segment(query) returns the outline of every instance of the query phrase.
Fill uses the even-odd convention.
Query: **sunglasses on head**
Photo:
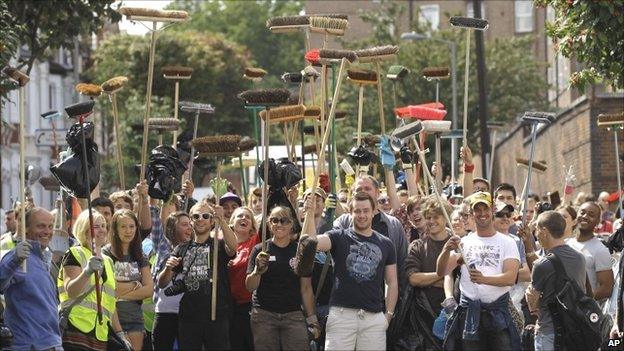
[[[269,219],[270,223],[275,225],[278,224],[284,225],[288,224],[292,222],[290,218],[286,217],[276,218],[278,217],[274,217]]]
[[[495,212],[495,217],[498,218],[511,218],[512,216],[512,214],[508,212],[497,212],[496,214]]]
[[[213,216],[213,215],[209,213],[204,213],[200,214],[194,213],[196,214],[192,214],[192,219],[195,220],[200,220],[200,218],[206,219],[207,220],[212,218]]]

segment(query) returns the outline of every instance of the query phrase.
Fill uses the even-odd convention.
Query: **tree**
[[[17,50],[19,43],[19,36],[18,32],[22,30],[23,26],[14,27],[10,24],[12,21],[12,14],[8,11],[8,2],[0,2],[0,69],[6,62],[7,64]],[[9,90],[15,89],[15,85],[10,83],[6,77],[0,77],[0,96],[3,96]]]
[[[546,31],[555,43],[556,50],[564,56],[585,64],[585,68],[578,72],[573,73],[570,78],[571,85],[583,91],[587,85],[596,83],[602,80],[620,89],[624,88],[624,1],[620,0],[605,1],[565,0],[535,0],[536,5],[542,7],[551,6],[555,12],[555,20],[546,24]]]

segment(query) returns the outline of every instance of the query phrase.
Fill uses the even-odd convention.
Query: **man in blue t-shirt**
[[[393,315],[398,295],[397,263],[395,248],[391,240],[372,229],[372,223],[376,205],[376,201],[368,193],[360,192],[354,195],[350,208],[354,226],[346,229],[333,230],[318,236],[317,251],[330,251],[334,261],[334,288],[331,294],[329,315],[326,328],[325,350],[367,349],[378,350],[386,349],[386,330]],[[306,234],[314,237],[315,230],[306,230]],[[384,298],[384,281],[388,287]]]

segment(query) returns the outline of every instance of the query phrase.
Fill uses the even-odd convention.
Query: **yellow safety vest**
[[[153,299],[153,294],[142,301],[142,309],[144,321],[144,326],[146,331],[152,333],[155,316],[155,305]],[[156,255],[151,253],[149,260],[150,266],[154,266],[156,259]]]
[[[95,329],[95,335],[98,340],[105,342],[108,340],[108,326],[116,309],[115,288],[115,278],[112,259],[108,256],[102,255],[107,279],[103,284],[100,279],[100,284],[102,292],[101,296],[102,314],[103,320],[101,324],[97,322],[97,304],[96,291],[94,290],[90,293],[79,303],[74,306],[71,311],[68,319],[71,324],[80,331],[87,334]],[[88,261],[92,256],[91,251],[86,248],[80,246],[70,247],[69,250],[78,261],[82,268],[86,266]],[[57,286],[59,293],[60,307],[66,306],[73,301],[68,295],[64,287],[63,275],[61,269],[57,281]],[[84,289],[86,291],[95,285],[95,278],[92,273],[89,280],[89,285]]]
[[[0,259],[16,246],[15,242],[14,242],[11,233],[0,240]]]

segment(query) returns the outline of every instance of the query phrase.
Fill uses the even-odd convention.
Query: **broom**
[[[78,83],[75,87],[76,90],[79,94],[87,96],[91,98],[95,98],[100,96],[102,92],[102,89],[100,85],[93,84],[89,83]]]
[[[118,10],[121,14],[126,16],[128,20],[152,22],[152,26],[150,40],[150,44],[148,68],[148,74],[146,94],[146,105],[143,124],[143,134],[141,158],[141,167],[139,181],[145,179],[145,171],[147,160],[148,134],[148,121],[151,111],[151,101],[153,77],[157,24],[159,22],[182,22],[188,20],[188,13],[184,11],[164,10],[157,10],[145,8],[129,7],[123,7]]]
[[[451,121],[444,121],[428,120],[426,121],[422,121],[423,128],[423,132],[430,134],[434,134],[435,140],[435,162],[439,169],[435,177],[435,184],[438,189],[441,189],[442,185],[442,178],[441,155],[441,136],[450,132],[451,128]]]
[[[116,145],[118,170],[120,181],[120,185],[121,189],[126,189],[125,184],[125,177],[123,159],[121,140],[121,134],[119,128],[119,120],[116,93],[128,82],[128,78],[124,76],[117,76],[108,80],[101,85],[101,88],[103,92],[109,95],[110,102],[111,100],[114,125],[114,129]]]
[[[6,65],[3,69],[3,73],[18,84],[20,86],[19,93],[19,110],[20,124],[19,128],[20,160],[20,199],[25,205],[26,201],[25,189],[26,183],[25,169],[26,165],[25,160],[25,107],[25,87],[30,79],[27,75],[15,68]],[[26,228],[25,207],[20,212],[20,226],[21,240],[26,241]],[[26,274],[27,268],[26,259],[22,264],[22,269]]]
[[[254,89],[267,73],[267,71],[261,68],[253,67],[247,67],[244,71],[243,78],[250,80]],[[257,140],[261,140],[261,134],[264,129],[263,127],[258,125],[259,121],[257,114],[260,107],[254,106],[249,107],[245,106],[246,110],[248,107],[252,112],[252,116],[251,122],[253,126],[254,130],[254,136]],[[260,149],[256,149],[256,162],[259,162],[260,157],[259,150]],[[256,179],[258,178],[257,169],[255,169],[255,173]]]
[[[359,86],[358,107],[358,113],[357,136],[357,145],[360,145],[361,141],[362,122],[363,116],[364,92],[364,85],[378,85],[378,76],[375,71],[353,70],[347,70],[347,81],[353,82]]]
[[[339,36],[343,36],[348,25],[348,20],[341,18],[324,17],[318,16],[310,16],[309,19],[309,25],[310,31],[323,34],[327,37],[328,34]]]
[[[435,81],[436,85],[436,98],[435,100],[437,104],[439,101],[439,87],[441,79],[448,79],[450,76],[450,71],[448,67],[426,67],[422,72],[423,76],[429,81]]]
[[[483,19],[464,17],[455,16],[450,18],[450,24],[454,27],[466,28],[466,53],[465,57],[464,100],[463,123],[463,147],[467,147],[468,107],[468,90],[469,76],[470,54],[470,35],[472,30],[486,30],[489,25],[488,21]]]
[[[56,126],[55,125],[54,120],[57,119],[61,118],[61,113],[55,110],[51,111],[49,111],[41,115],[42,119],[48,120],[52,128],[53,144],[53,151],[56,156],[56,160],[58,164],[59,160],[59,150],[57,142],[56,130]]]
[[[148,121],[148,126],[149,130],[157,131],[159,140],[158,139],[159,145],[163,145],[163,134],[168,131],[172,132],[176,132],[179,127],[179,120],[174,118],[149,118]]]
[[[624,112],[612,114],[599,114],[597,122],[598,127],[613,131],[614,136],[615,150],[615,156],[616,170],[618,189],[618,210],[622,215],[622,206],[623,198],[621,182],[621,173],[620,164],[618,136],[618,129],[620,130],[624,129]]]
[[[178,115],[179,93],[180,80],[189,80],[193,72],[193,68],[189,67],[179,66],[166,66],[162,68],[163,77],[166,79],[175,81],[174,100],[174,117],[172,118],[178,119]],[[176,129],[173,133],[172,147],[175,148],[177,144],[178,133]]]
[[[398,81],[402,80],[410,73],[409,69],[403,66],[399,65],[394,65],[389,67],[386,77],[388,79],[392,82],[393,90],[393,108],[398,108],[397,91],[397,85]],[[396,119],[397,128],[400,120]]]

